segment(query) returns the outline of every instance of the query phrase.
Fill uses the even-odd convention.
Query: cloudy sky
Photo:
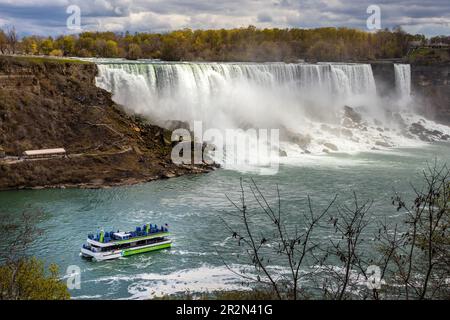
[[[67,28],[67,8],[72,5],[79,6],[81,13],[81,30],[138,31],[146,31],[161,32],[188,27],[194,29],[244,27],[251,24],[260,27],[293,27],[308,28],[328,26],[365,28],[368,16],[367,9],[370,5],[378,5],[381,9],[381,26],[390,28],[399,25],[411,33],[422,33],[429,36],[440,35],[450,35],[450,0],[223,0],[219,1],[215,0],[0,0],[0,26],[4,27],[14,25],[21,35],[31,34],[54,35],[73,32]]]

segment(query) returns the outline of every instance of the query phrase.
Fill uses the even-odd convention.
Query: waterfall
[[[370,65],[362,64],[351,64],[347,65],[339,64],[320,64],[316,65],[300,64],[285,64],[281,63],[261,64],[179,63],[175,64],[167,63],[119,63],[115,64],[99,64],[100,76],[97,80],[100,85],[106,89],[115,91],[118,77],[113,73],[118,73],[124,76],[123,71],[131,75],[144,77],[150,91],[154,94],[175,90],[186,90],[195,89],[197,93],[206,94],[223,82],[238,81],[246,81],[265,87],[271,87],[286,84],[294,85],[298,90],[304,90],[312,87],[329,92],[333,92],[342,95],[371,93],[375,91],[375,83]]]
[[[304,114],[311,114],[312,107],[317,117],[327,118],[337,110],[338,101],[341,108],[345,103],[362,96],[372,96],[376,94],[375,83],[370,65],[362,64],[290,64],[278,63],[256,64],[230,63],[139,63],[120,63],[100,64],[97,85],[113,93],[114,99],[134,112],[148,115],[157,120],[180,120],[185,121],[202,120],[211,126],[222,124],[228,127],[235,127],[243,123],[259,126],[278,125],[281,120],[277,122],[270,114],[276,113],[275,118],[284,117],[289,119],[294,112],[295,117],[304,118]],[[262,112],[268,116],[263,118]]]
[[[404,123],[418,120],[405,114],[392,118],[392,112],[399,112],[397,107],[405,96],[409,98],[411,90],[410,65],[395,65],[396,86],[399,91],[399,101],[377,96],[375,81],[370,64],[349,64],[327,63],[312,64],[258,63],[203,63],[143,61],[132,62],[117,60],[97,62],[99,71],[96,81],[98,86],[112,93],[114,101],[122,105],[130,112],[146,116],[158,125],[165,126],[170,121],[181,121],[191,124],[195,121],[202,121],[204,130],[210,128],[221,130],[239,128],[243,129],[254,128],[280,129],[280,135],[292,143],[282,147],[288,154],[309,153],[323,153],[326,148],[346,152],[358,152],[364,150],[382,149],[388,146],[415,146],[410,135],[403,135]]]
[[[410,97],[411,93],[411,66],[408,64],[396,64],[394,65],[395,71],[395,75],[396,89],[399,96],[403,99],[407,99]]]

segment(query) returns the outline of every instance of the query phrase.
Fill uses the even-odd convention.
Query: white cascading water
[[[157,63],[134,63],[132,64],[117,64],[99,65],[99,76],[96,81],[99,86],[113,93],[115,101],[127,107],[130,111],[150,116],[154,121],[175,120],[185,121],[202,120],[207,127],[233,128],[240,127],[273,128],[282,125],[298,127],[298,121],[309,119],[308,115],[330,120],[339,109],[338,100],[341,104],[369,96],[374,95],[376,91],[372,71],[369,65],[335,65],[327,64],[315,65],[274,63],[266,64],[179,63],[175,64]]]
[[[411,95],[411,66],[408,64],[394,64],[395,75],[396,87],[398,95],[403,99],[408,99]]]
[[[387,101],[377,95],[375,81],[370,64],[346,64],[324,63],[319,64],[251,63],[169,63],[149,61],[130,62],[120,61],[110,61],[98,63],[99,73],[96,85],[113,93],[113,99],[131,112],[146,116],[157,124],[164,125],[169,120],[183,121],[191,124],[195,121],[202,121],[204,129],[215,128],[222,130],[232,128],[279,128],[283,139],[282,148],[290,158],[305,154],[320,154],[330,151],[355,152],[386,148],[390,146],[411,146],[417,144],[417,139],[401,132],[406,124],[418,121],[419,117],[413,114],[402,114],[400,123],[393,120],[392,110],[398,110],[399,101]],[[401,97],[410,96],[411,88],[411,71],[409,65],[395,65],[396,85]],[[350,124],[344,113],[344,106],[349,106],[363,119],[356,125]],[[291,138],[296,135],[297,139],[292,143]]]

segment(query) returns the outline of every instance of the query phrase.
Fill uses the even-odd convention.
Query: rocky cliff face
[[[450,124],[450,63],[441,63],[443,64],[421,65],[412,65],[412,87],[413,93],[422,106],[422,111],[424,115],[439,122],[446,124]]]
[[[411,65],[412,94],[421,113],[426,117],[444,124],[450,124],[450,62],[444,63],[417,63]],[[394,62],[388,61],[381,61],[379,62],[371,62],[372,68],[377,85],[377,89],[381,96],[389,96],[395,94],[395,79]]]
[[[96,87],[94,81],[97,71],[95,64],[36,58],[0,57],[0,149],[8,158],[0,157],[0,189],[26,188],[30,187],[77,186],[95,187],[133,183],[186,174],[209,171],[208,167],[176,166],[170,161],[171,145],[170,138],[171,132],[146,123],[139,119],[126,114],[112,101],[109,93]],[[20,156],[24,150],[65,147],[70,158],[32,161],[22,161],[13,156]]]

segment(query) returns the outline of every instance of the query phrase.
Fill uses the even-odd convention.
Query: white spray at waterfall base
[[[206,129],[212,128],[220,130],[260,128],[280,130],[281,150],[273,150],[271,157],[290,158],[308,154],[321,154],[337,152],[351,153],[397,147],[416,146],[428,141],[445,140],[449,138],[450,128],[426,120],[411,111],[411,71],[409,65],[395,65],[397,95],[388,98],[378,96],[371,66],[367,64],[347,64],[325,63],[318,64],[252,63],[167,63],[150,61],[128,62],[118,62],[110,61],[99,64],[98,86],[112,92],[114,101],[124,106],[130,112],[143,115],[156,124],[176,129],[169,124],[184,122],[190,125],[195,121],[201,121]]]

